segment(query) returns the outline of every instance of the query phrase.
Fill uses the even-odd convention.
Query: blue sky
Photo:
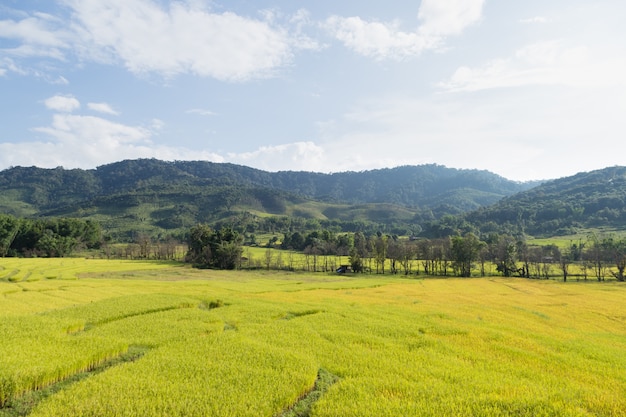
[[[485,169],[514,180],[549,179],[624,163],[626,152],[626,8],[621,0],[503,0],[343,1],[244,0],[218,1],[196,0],[4,0],[0,6],[0,169],[16,166],[90,168],[124,159],[205,160],[240,164],[271,171],[298,170],[321,172],[357,171],[396,166],[436,163],[450,167]]]

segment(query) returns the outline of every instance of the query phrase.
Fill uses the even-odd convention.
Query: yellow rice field
[[[613,282],[562,282],[496,278],[448,279],[407,279],[378,276],[342,276],[319,274],[196,270],[174,263],[64,259],[0,259],[0,406],[0,416],[15,415],[16,404],[29,393],[43,389],[136,348],[144,354],[134,360],[112,365],[41,399],[28,411],[31,416],[280,416],[311,390],[321,368],[339,378],[311,405],[310,416],[626,416],[626,286]]]

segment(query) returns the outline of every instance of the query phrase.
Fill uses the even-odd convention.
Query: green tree
[[[223,269],[234,269],[240,266],[242,251],[241,245],[242,241],[241,236],[231,228],[223,228],[217,231],[205,224],[199,224],[190,230],[188,246],[187,261],[195,264],[201,267],[207,267]]]
[[[618,272],[612,272],[612,273],[618,281],[623,282],[626,280],[624,274],[626,267],[626,239],[617,239],[610,237],[603,240],[602,244],[606,254],[606,258],[616,266]]]
[[[398,270],[404,256],[405,251],[405,247],[402,241],[396,238],[392,238],[388,240],[388,246],[387,255],[390,260],[390,268],[392,274],[397,274]]]
[[[353,239],[354,243],[353,245],[358,254],[361,258],[365,258],[369,256],[368,244],[367,240],[365,236],[362,232],[359,231],[354,234]]]
[[[601,239],[595,234],[589,235],[589,245],[586,254],[593,268],[597,281],[603,281],[606,274],[606,270],[607,246],[608,242],[607,238]]]
[[[355,273],[359,273],[364,272],[364,266],[363,259],[357,249],[353,247],[350,251],[349,258],[350,265],[352,269]]]
[[[492,259],[496,264],[496,268],[498,272],[502,273],[503,276],[510,277],[517,272],[516,260],[515,256],[517,251],[515,239],[508,235],[491,235],[488,243]]]
[[[44,253],[49,257],[62,257],[70,255],[76,245],[76,241],[74,238],[67,236],[62,236],[55,233],[51,229],[46,229],[36,244],[36,249]]]
[[[385,264],[387,257],[389,242],[389,237],[386,235],[379,234],[373,241],[372,249],[373,248],[374,259],[376,266],[377,273],[380,271],[383,275],[385,272]]]
[[[14,240],[19,231],[20,227],[20,220],[10,215],[0,215],[0,256],[5,257],[9,251]]]
[[[561,269],[563,277],[563,281],[566,283],[569,272],[569,265],[571,264],[572,260],[573,257],[571,253],[569,253],[562,251],[557,248],[556,253],[558,256],[560,269]]]
[[[305,247],[305,240],[300,232],[297,231],[292,233],[285,233],[283,241],[281,243],[281,248],[286,249],[303,250]]]
[[[242,248],[240,243],[237,239],[233,241],[223,241],[219,242],[216,252],[215,266],[220,269],[226,269],[230,270],[239,268],[241,263]]]
[[[400,241],[400,245],[399,260],[404,270],[404,275],[410,275],[412,267],[412,262],[416,256],[417,250],[416,245],[411,241],[403,240]]]
[[[470,277],[471,273],[472,263],[478,260],[481,249],[483,247],[484,243],[477,238],[475,234],[469,233],[464,236],[455,236],[451,238],[451,257],[453,269],[455,270],[457,275],[461,277]]]

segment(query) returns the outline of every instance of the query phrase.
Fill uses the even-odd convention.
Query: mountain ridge
[[[66,170],[60,167],[52,169],[33,167],[15,167],[0,171],[0,187],[6,187],[11,184],[26,186],[30,185],[31,191],[45,191],[47,186],[56,192],[62,192],[64,197],[79,194],[90,198],[96,195],[136,190],[165,182],[177,181],[177,184],[223,186],[237,185],[260,186],[326,201],[357,203],[397,203],[410,206],[419,203],[415,198],[430,195],[440,196],[440,190],[447,191],[460,188],[456,183],[460,181],[469,185],[462,188],[475,189],[484,193],[493,193],[495,198],[511,194],[530,187],[524,183],[511,181],[487,171],[455,169],[433,164],[429,165],[405,166],[356,172],[350,171],[328,174],[303,171],[285,171],[271,172],[234,164],[203,161],[179,161],[169,162],[152,159],[123,160],[88,170],[76,169]]]
[[[487,171],[455,169],[433,164],[380,169],[357,172],[351,171],[327,174],[302,171],[286,171],[270,172],[240,165],[202,161],[164,161],[153,159],[123,160],[88,170],[59,168],[15,167],[0,171],[0,212],[19,216],[48,216],[89,217],[107,224],[124,223],[126,228],[144,227],[148,230],[182,228],[196,222],[214,223],[227,220],[237,213],[249,212],[259,216],[292,216],[343,222],[358,221],[379,223],[384,225],[421,223],[436,219],[445,214],[458,214],[488,205],[533,185],[511,181]]]
[[[464,219],[483,231],[490,228],[487,223],[498,223],[501,227],[494,230],[510,232],[514,231],[525,234],[550,236],[574,234],[581,230],[603,227],[626,231],[626,167],[614,166],[547,181],[533,188],[506,197],[492,205],[483,207],[475,211],[463,215]]]
[[[353,229],[364,223],[371,223],[380,229],[402,231],[435,225],[443,219],[450,224],[438,227],[439,232],[448,234],[466,231],[538,235],[572,233],[579,229],[605,225],[626,229],[626,167],[610,167],[543,182],[520,182],[508,180],[488,171],[450,168],[435,164],[395,167],[356,172],[320,173],[301,171],[265,171],[241,165],[203,161],[164,161],[153,159],[135,159],[106,164],[90,170],[57,168],[15,167],[0,171],[0,212],[17,216],[46,217],[56,216],[89,218],[102,222],[107,229],[138,230],[155,233],[179,230],[199,222],[214,224],[233,222],[235,218],[287,216],[326,222],[340,228]]]

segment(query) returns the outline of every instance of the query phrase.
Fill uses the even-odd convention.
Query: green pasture
[[[589,240],[593,238],[594,236],[600,240],[607,237],[614,237],[618,239],[626,237],[626,231],[621,229],[607,228],[590,228],[575,234],[570,235],[547,237],[549,238],[536,238],[532,237],[528,239],[527,243],[530,245],[544,246],[553,245],[566,250],[572,247],[572,245],[588,245],[590,244]]]
[[[626,408],[626,286],[615,282],[567,282],[496,278],[446,279],[405,279],[380,275],[346,276],[268,271],[226,271],[196,270],[180,264],[86,259],[0,259],[0,416],[296,416],[621,416]]]
[[[241,266],[247,269],[267,269],[268,264],[270,269],[282,269],[300,271],[315,271],[330,272],[335,271],[340,265],[349,265],[349,256],[325,255],[306,255],[302,252],[289,250],[283,250],[264,247],[243,247]]]

